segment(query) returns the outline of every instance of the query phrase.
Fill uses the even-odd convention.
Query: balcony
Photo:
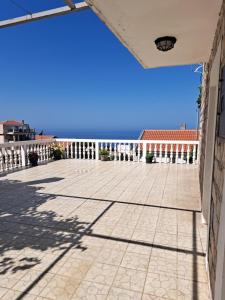
[[[197,144],[184,143],[179,146],[178,142],[169,143],[137,141],[57,140],[65,147],[66,159],[52,162],[49,156],[49,146],[56,141],[11,143],[0,146],[1,168],[0,186],[1,196],[0,228],[1,232],[0,291],[2,299],[200,299],[210,299],[205,264],[206,240],[206,226],[201,223],[200,196],[198,182],[198,165]],[[27,154],[34,150],[39,153],[40,165],[34,168],[25,167]],[[114,160],[104,162],[98,161],[98,150],[108,148]],[[151,149],[156,163],[148,164],[144,163],[144,155]]]

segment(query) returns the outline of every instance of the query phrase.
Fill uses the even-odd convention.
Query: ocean
[[[44,134],[49,135],[54,135],[58,137],[59,138],[68,138],[99,139],[138,139],[142,131],[143,130],[92,130],[94,129],[86,130],[60,130],[54,129],[56,130],[50,129],[52,130],[48,130],[44,131]]]

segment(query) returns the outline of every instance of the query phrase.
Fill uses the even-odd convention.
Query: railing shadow
[[[41,263],[41,257],[36,256],[35,253],[39,253],[43,251],[50,250],[56,253],[64,250],[70,245],[82,247],[80,239],[80,234],[88,227],[89,223],[79,221],[78,216],[72,217],[62,218],[54,211],[46,209],[39,210],[41,205],[56,198],[56,196],[38,193],[42,188],[33,185],[60,181],[64,178],[53,177],[45,179],[27,182],[23,182],[16,180],[0,180],[0,253],[1,257],[0,262],[0,275],[11,273],[15,273],[21,270],[30,269]],[[18,251],[29,248],[35,251],[23,255],[19,258],[11,256],[11,252]],[[67,232],[63,231],[68,228]]]

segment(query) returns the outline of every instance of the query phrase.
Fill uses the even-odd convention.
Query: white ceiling
[[[208,61],[220,10],[222,4],[222,0],[86,0],[87,3],[91,5],[94,11],[138,60],[144,68],[151,68],[163,66],[180,65],[200,63]],[[178,39],[173,50],[166,52],[157,51],[154,41],[157,38],[164,35],[174,36]]]

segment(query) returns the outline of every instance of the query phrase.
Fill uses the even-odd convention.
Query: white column
[[[162,163],[162,144],[160,144],[159,155],[159,162]]]
[[[190,146],[188,143],[187,150],[187,164],[189,164],[190,154]]]
[[[173,144],[170,144],[170,162],[172,165],[173,161]]]
[[[121,161],[121,143],[119,143],[118,147],[119,157],[119,161]]]
[[[184,144],[182,144],[181,151],[181,162],[183,165],[184,161]]]
[[[169,162],[168,161],[167,154],[168,156],[168,144],[165,144],[165,163]]]
[[[133,149],[132,147],[133,162],[136,160],[136,143],[133,143],[132,145]]]
[[[138,162],[140,162],[140,143],[138,143]]]
[[[118,160],[117,159],[117,145],[118,144],[114,143],[114,161]]]
[[[147,147],[147,143],[145,142],[144,141],[142,145],[143,149],[143,153],[142,162],[146,162]]]
[[[111,159],[112,153],[112,143],[110,143],[109,146],[109,153]]]
[[[77,142],[75,142],[75,159],[77,159]]]
[[[21,163],[23,167],[26,166],[26,146],[24,145],[22,146],[21,147]]]
[[[95,142],[95,159],[98,160],[99,160],[99,145],[100,143],[99,142]]]
[[[94,158],[94,154],[95,152],[94,147],[94,143],[92,141],[91,145],[92,153],[91,151],[92,161]]]
[[[196,164],[196,145],[193,145],[193,164]]]
[[[155,163],[157,159],[157,144],[154,144],[154,153]]]
[[[177,143],[176,148],[176,155],[175,162],[178,163],[179,153],[179,146]]]
[[[128,161],[130,161],[131,151],[131,144],[129,142],[127,146],[128,148]]]
[[[87,142],[87,158],[89,161],[90,157],[90,151],[89,142]]]
[[[81,142],[78,142],[78,147],[79,155],[79,159],[81,159],[81,153],[82,155],[81,148]]]

